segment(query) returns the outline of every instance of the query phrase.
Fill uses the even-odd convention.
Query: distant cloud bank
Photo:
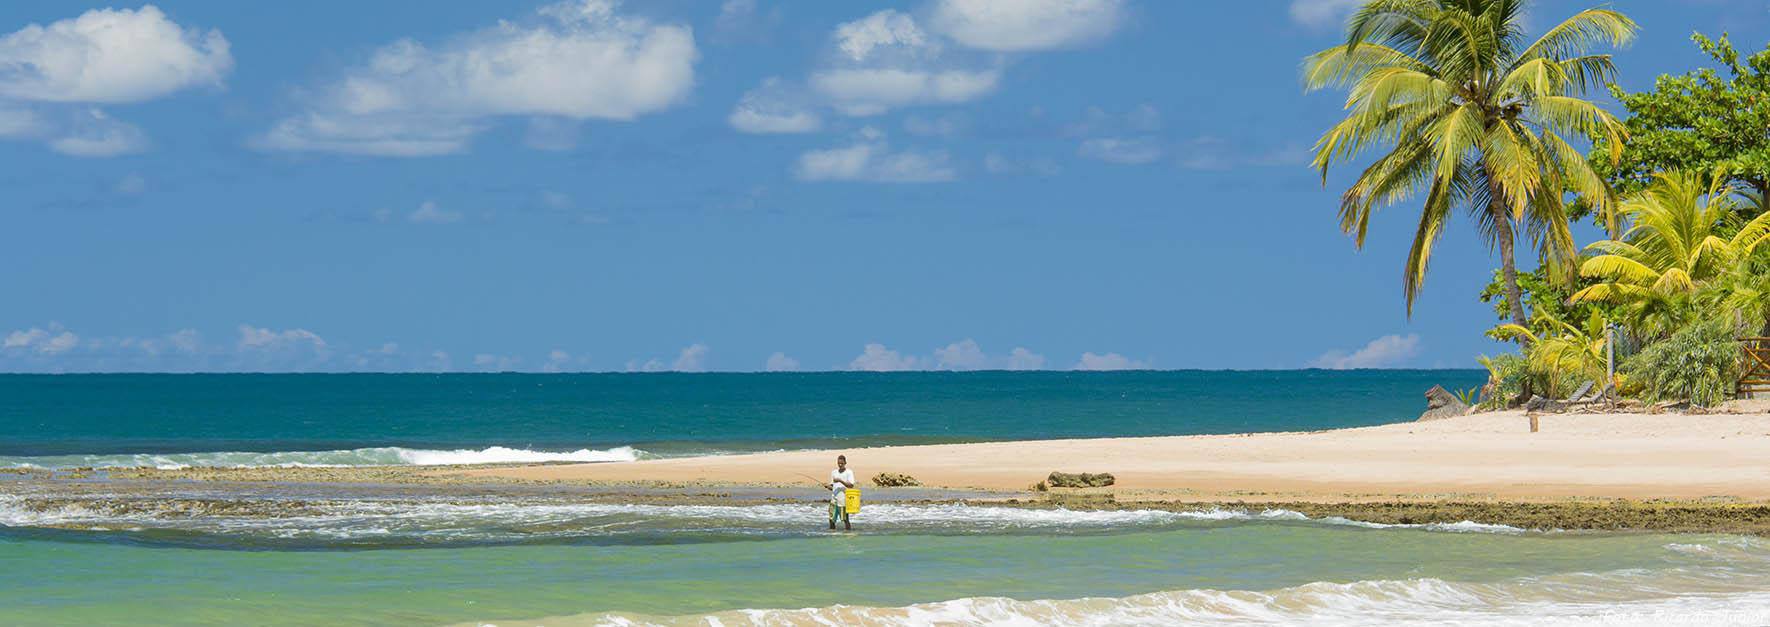
[[[1420,337],[1416,334],[1409,334],[1405,336],[1392,334],[1373,339],[1363,347],[1349,353],[1341,350],[1333,350],[1325,353],[1310,363],[1310,367],[1333,369],[1383,368],[1402,365],[1408,360],[1418,355],[1420,351]]]

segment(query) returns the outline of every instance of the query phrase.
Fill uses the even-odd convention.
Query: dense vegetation
[[[1480,399],[1489,408],[1571,393],[1587,382],[1634,399],[1712,406],[1728,398],[1743,368],[1739,337],[1770,333],[1770,216],[1770,47],[1743,60],[1725,35],[1716,41],[1697,33],[1692,40],[1720,66],[1660,77],[1650,91],[1629,94],[1615,85],[1612,58],[1593,49],[1628,44],[1637,27],[1626,15],[1601,7],[1578,12],[1531,39],[1522,30],[1525,0],[1370,0],[1348,21],[1345,42],[1304,59],[1304,78],[1309,88],[1346,87],[1348,114],[1317,141],[1314,165],[1325,177],[1332,166],[1370,150],[1378,153],[1341,197],[1340,224],[1360,247],[1373,211],[1423,195],[1417,229],[1404,268],[1404,297],[1410,316],[1434,246],[1453,211],[1466,213],[1501,261],[1493,283],[1482,295],[1503,322],[1487,334],[1518,343],[1519,353],[1480,359],[1492,376]],[[1576,247],[1570,225],[1590,217],[1609,237]],[[1586,95],[1607,88],[1628,114],[1620,120]],[[1518,270],[1515,250],[1521,238],[1537,252],[1538,269]],[[1610,377],[1609,349],[1615,348],[1619,373]]]

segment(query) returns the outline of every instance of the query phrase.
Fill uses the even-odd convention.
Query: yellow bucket
[[[846,513],[851,514],[857,513],[860,508],[860,490],[857,488],[847,488],[845,491],[846,500],[844,509]]]

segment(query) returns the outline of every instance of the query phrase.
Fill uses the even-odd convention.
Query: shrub
[[[1505,409],[1512,400],[1521,394],[1525,384],[1532,376],[1527,359],[1521,355],[1508,353],[1493,357],[1482,356],[1477,359],[1489,372],[1489,381],[1482,387],[1478,407],[1485,410]]]
[[[1735,326],[1725,319],[1712,319],[1687,326],[1663,340],[1650,345],[1624,362],[1623,367],[1631,382],[1638,381],[1646,399],[1651,402],[1665,400],[1687,401],[1696,407],[1711,407],[1724,401],[1732,392],[1742,370],[1742,352],[1735,335]]]

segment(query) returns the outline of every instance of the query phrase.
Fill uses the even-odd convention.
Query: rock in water
[[[1048,477],[1045,483],[1052,487],[1079,488],[1112,486],[1115,482],[1115,478],[1109,473],[1066,473],[1053,471]]]
[[[920,482],[907,474],[882,472],[870,479],[874,485],[878,487],[901,487],[922,486]]]
[[[1440,386],[1435,385],[1425,393],[1429,408],[1416,420],[1421,421],[1435,420],[1464,415],[1470,409],[1467,405]]]

